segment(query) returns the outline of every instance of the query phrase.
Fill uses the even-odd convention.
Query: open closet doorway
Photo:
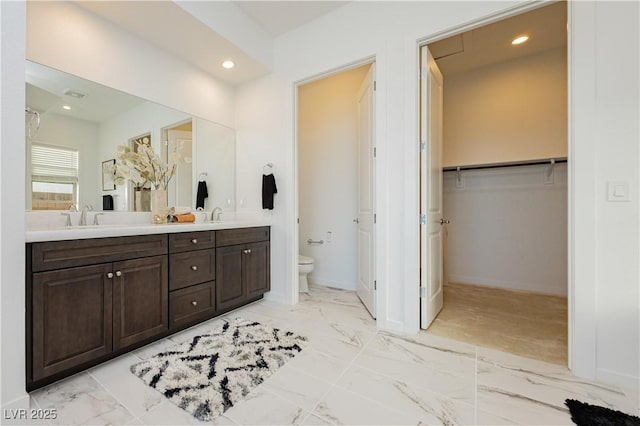
[[[486,25],[428,42],[421,47],[421,212],[421,272],[421,327],[431,333],[532,358],[563,365],[568,363],[567,293],[568,289],[567,164],[568,151],[567,64],[567,2],[557,2]]]
[[[297,85],[298,248],[298,290],[308,298],[328,287],[344,290],[357,296],[372,317],[376,317],[375,238],[375,63],[369,62],[320,77]]]

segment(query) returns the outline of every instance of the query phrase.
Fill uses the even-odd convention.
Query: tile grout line
[[[91,374],[90,370],[88,370],[87,375],[93,379],[99,386],[103,388],[105,392],[106,392],[114,398],[126,411],[130,413],[133,418],[142,424],[144,424],[139,417],[135,415],[131,409],[119,398],[112,392],[103,384],[101,383],[99,379]]]
[[[376,332],[367,343],[364,344],[362,348],[353,358],[348,364],[344,370],[335,380],[327,390],[313,407],[307,414],[304,418],[301,424],[305,422],[318,406],[325,398],[337,385],[340,380],[353,365],[357,359],[361,354],[373,341],[379,333],[377,330]],[[318,414],[314,414],[323,420],[328,421],[324,416]],[[330,420],[328,422],[333,424]]]

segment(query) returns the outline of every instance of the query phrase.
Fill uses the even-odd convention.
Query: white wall
[[[443,166],[471,165],[531,160],[535,159],[567,157],[567,51],[563,47],[446,76],[444,80],[444,93]]]
[[[573,146],[576,157],[574,180],[576,191],[574,202],[576,215],[575,236],[576,263],[575,274],[577,295],[575,304],[576,320],[592,328],[591,341],[595,341],[597,350],[594,357],[579,361],[595,363],[596,377],[606,381],[621,382],[638,387],[640,382],[640,277],[638,269],[640,254],[638,234],[640,226],[638,190],[640,169],[640,138],[639,109],[640,4],[636,2],[577,2],[575,6],[576,13],[573,23],[576,32],[574,81],[576,92],[574,114],[576,129]],[[607,182],[614,180],[628,181],[631,197],[629,202],[610,202],[606,200]]]
[[[1,334],[0,348],[0,367],[1,371],[0,402],[3,410],[7,408],[28,408],[28,397],[25,390],[25,284],[24,215],[16,214],[16,210],[25,204],[25,134],[24,119],[25,97],[25,86],[24,82],[25,70],[24,58],[25,52],[25,2],[2,2],[0,4],[0,27],[1,31],[0,44],[0,103],[2,113],[0,117],[0,303],[1,310],[0,327]]]
[[[101,163],[98,156],[99,147],[98,128],[97,124],[89,121],[76,119],[60,115],[42,114],[40,122],[40,127],[35,138],[34,142],[71,148],[79,151],[79,208],[87,204],[92,204],[96,209],[100,210],[102,205],[101,192]]]
[[[452,222],[447,226],[446,253],[446,273],[448,282],[487,286],[566,296],[567,292],[567,183],[566,164],[559,164],[554,167],[553,184],[546,184],[548,166],[529,166],[461,171],[462,188],[456,187],[457,171],[444,173],[443,188],[444,217]]]
[[[299,196],[298,205],[300,221],[299,230],[299,253],[315,259],[314,270],[310,276],[311,283],[352,290],[357,289],[357,226],[352,220],[357,217],[357,185],[358,181],[357,142],[358,127],[357,94],[370,65],[366,65],[300,86],[298,92],[298,134]],[[316,240],[325,240],[326,244],[322,245],[306,243],[309,238]],[[332,232],[331,242],[327,240],[327,232]]]
[[[280,179],[272,238],[272,298],[291,302],[296,300],[292,284],[296,277],[297,234],[296,228],[294,148],[295,128],[294,86],[297,82],[373,55],[377,62],[377,100],[378,194],[378,327],[417,332],[418,236],[416,230],[418,206],[416,146],[418,92],[416,75],[418,67],[417,41],[511,7],[515,3],[497,2],[353,2],[276,39],[273,74],[239,88],[236,109],[239,150],[239,175],[248,174],[238,181],[238,195],[248,201],[244,208],[259,210],[260,190],[258,180],[262,164],[273,161]],[[638,58],[638,3],[612,3],[574,2],[569,5],[576,11],[568,31],[574,37],[573,88],[575,92],[571,114],[575,122],[570,151],[576,158],[569,175],[576,192],[571,201],[570,214],[574,222],[570,232],[574,259],[570,266],[574,282],[572,308],[576,319],[571,337],[573,349],[572,366],[577,374],[637,385],[639,355],[638,350],[638,200],[616,205],[603,204],[604,182],[608,179],[628,178],[633,194],[638,194],[637,110]],[[624,318],[611,314],[612,310],[625,313]],[[599,294],[606,292],[596,304],[596,289]],[[596,339],[596,334],[605,333],[606,337]]]

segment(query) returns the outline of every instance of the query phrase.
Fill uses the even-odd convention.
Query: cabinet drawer
[[[169,282],[170,282],[169,289],[174,290],[205,282],[215,280],[215,249],[209,249],[207,250],[200,250],[174,254],[170,255]]]
[[[65,241],[32,243],[32,271],[36,272],[103,263],[166,254],[168,245],[166,233],[156,235],[147,235]]]
[[[255,228],[248,228],[232,229],[217,231],[216,242],[217,247],[264,241],[269,241],[270,235],[270,231],[269,227],[259,227]]]
[[[170,328],[174,328],[181,325],[205,319],[213,316],[215,309],[215,283],[213,281],[170,292],[170,303],[169,307],[170,313]]]
[[[215,231],[201,231],[199,232],[194,232],[169,234],[169,249],[170,253],[174,253],[211,248],[215,247]]]

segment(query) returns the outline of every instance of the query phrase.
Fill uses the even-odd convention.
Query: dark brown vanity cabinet
[[[270,245],[269,241],[270,235],[268,226],[259,228],[249,228],[218,231],[216,254],[216,310],[225,311],[261,297],[263,293],[270,290]]]
[[[111,271],[111,264],[98,265],[74,268],[33,274],[32,307],[32,374],[34,381],[82,364],[110,353],[112,349],[112,298],[113,280],[106,277]]]
[[[31,243],[27,245],[27,373],[27,390],[35,389],[177,331],[258,299],[270,288],[270,262],[269,227],[206,231]]]
[[[116,350],[130,346],[154,336],[164,333],[168,327],[168,265],[167,256],[150,257],[113,263],[113,349]]]
[[[215,316],[215,231],[202,231],[189,233],[169,234],[170,262],[170,299],[169,306],[170,328],[178,328],[205,320]]]
[[[112,352],[164,333],[168,327],[168,268],[166,235],[143,236],[32,243],[28,255],[31,267],[27,291],[31,296],[31,302],[27,307],[29,332],[26,343],[30,346],[31,371],[27,373],[29,381],[37,381],[106,356]]]

